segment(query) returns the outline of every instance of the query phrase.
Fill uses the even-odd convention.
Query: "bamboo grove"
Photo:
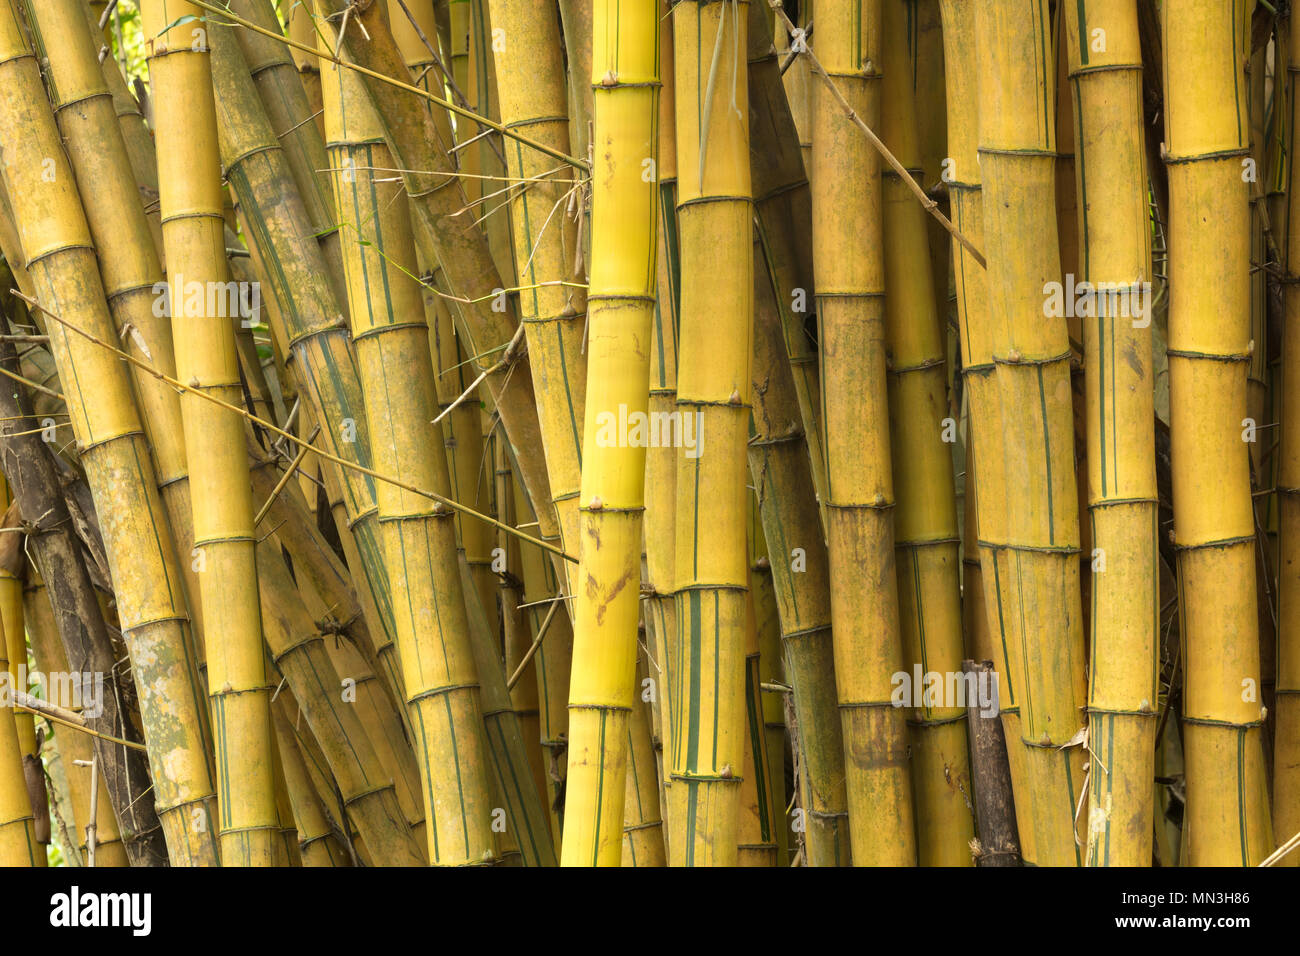
[[[0,0],[0,866],[1262,866],[1300,863],[1300,430],[1300,253],[1295,50],[1290,5],[1200,0],[53,0]]]

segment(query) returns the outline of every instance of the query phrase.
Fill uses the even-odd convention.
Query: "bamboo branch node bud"
[[[601,79],[601,86],[605,88],[610,88],[618,85],[618,76],[616,72],[610,69]]]
[[[593,496],[588,506],[588,510],[595,511],[599,511],[603,509],[603,500],[598,496]]]
[[[720,779],[731,779],[733,775],[732,767],[728,764],[723,766],[719,772]]]
[[[728,399],[728,403],[734,405],[738,405],[742,404],[742,399],[738,388],[735,388]]]

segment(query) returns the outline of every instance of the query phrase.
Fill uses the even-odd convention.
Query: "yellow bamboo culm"
[[[451,491],[446,458],[433,440],[436,401],[420,287],[415,278],[415,253],[408,208],[399,185],[383,172],[395,166],[358,74],[328,64],[321,77],[335,205],[344,227],[343,255],[358,370],[365,393],[371,449],[376,469],[446,496]],[[389,570],[398,648],[424,790],[429,860],[436,865],[482,864],[495,856],[491,801],[477,669],[470,642],[468,612],[457,561],[454,518],[449,508],[381,481],[375,485],[381,535]]]
[[[671,865],[729,866],[737,861],[745,723],[744,689],[748,571],[746,528],[748,471],[746,448],[750,410],[753,294],[752,209],[750,168],[747,63],[748,6],[741,0],[684,0],[673,6],[678,193],[681,279],[679,357],[676,407],[679,444],[676,477],[676,649],[669,654],[673,669],[669,815]]]
[[[45,848],[36,842],[33,810],[24,780],[24,758],[14,717],[17,711],[9,705],[0,706],[0,866],[9,867],[38,866],[45,856]],[[9,688],[13,688],[17,667],[10,661],[3,639],[6,635],[0,626],[0,676]]]
[[[1250,155],[1243,71],[1249,53],[1251,4],[1170,0],[1162,5],[1165,75],[1165,156],[1169,179],[1170,257],[1169,361],[1174,522],[1185,677],[1183,720],[1187,799],[1183,836],[1188,865],[1253,866],[1274,848],[1262,747],[1254,521],[1247,445],[1242,438],[1247,413],[1247,370],[1253,345],[1250,338],[1250,184],[1243,172]]]
[[[592,81],[597,159],[592,182],[593,260],[589,299],[589,361],[583,446],[586,450],[579,503],[579,569],[575,578],[573,667],[569,695],[569,753],[562,856],[564,866],[621,864],[629,737],[635,693],[646,445],[623,431],[630,420],[647,413],[655,294],[658,185],[654,175],[644,176],[644,160],[655,158],[659,76],[657,4],[651,0],[622,5],[616,0],[598,0],[594,8]]]
[[[963,587],[964,607],[977,607],[985,616],[988,643],[968,648],[980,660],[993,660],[998,677],[999,711],[1006,741],[1020,740],[1020,680],[1011,672],[1008,660],[1016,619],[1009,613],[1011,581],[1004,502],[1006,498],[1000,396],[997,389],[993,342],[1003,320],[989,309],[988,274],[959,242],[953,240],[954,274],[962,368],[969,409],[968,442],[979,491],[973,494],[968,469],[966,506],[975,519],[974,545],[966,556],[978,560],[980,594],[974,593],[975,581]],[[970,0],[944,0],[942,6],[945,59],[949,165],[946,178],[953,223],[979,248],[984,244],[983,190],[978,159],[979,117],[978,72],[975,57],[975,3]],[[1031,791],[1024,781],[1024,748],[1009,746],[1008,759],[1016,806],[1022,859],[1031,865],[1036,858],[1030,814]]]
[[[199,570],[200,597],[209,624],[205,637],[217,772],[222,856],[224,865],[271,865],[276,825],[272,762],[273,739],[257,585],[252,497],[242,418],[188,391],[181,399],[193,510],[195,567]],[[169,271],[169,294],[178,379],[228,403],[243,404],[233,317],[213,308],[210,290],[224,287],[226,272],[222,218],[223,196],[206,22],[199,7],[176,0],[150,0],[141,5],[153,91],[164,243]]]
[[[660,750],[661,809],[666,845],[672,838],[670,790],[672,689],[675,667],[672,656],[676,631],[674,568],[675,556],[676,449],[652,444],[646,453],[644,537],[645,563],[642,584],[646,599],[644,618],[651,651],[651,679],[655,682]],[[670,420],[676,404],[679,279],[674,78],[673,29],[667,0],[659,0],[659,37],[660,81],[657,168],[659,190],[656,300],[649,386],[649,410],[652,420]]]
[[[948,411],[946,362],[947,336],[939,320],[931,269],[927,215],[895,171],[888,170],[883,178],[886,343],[889,355],[889,406],[893,479],[898,501],[894,519],[900,622],[910,699],[897,702],[912,708],[909,715],[913,790],[916,806],[918,862],[922,865],[971,866],[970,842],[974,835],[965,709],[976,701],[946,699],[955,683],[947,675],[961,672],[963,656],[959,546],[952,450],[957,428]],[[910,7],[906,0],[884,0],[884,62],[882,136],[901,163],[919,180],[921,160],[916,98],[908,52]],[[942,675],[942,690],[934,695],[928,674]],[[914,680],[919,666],[920,686]]]
[[[1121,0],[1084,0],[1064,7],[1076,131],[1075,160],[1081,275],[1098,293],[1082,320],[1085,351],[1088,499],[1092,544],[1089,691],[1089,806],[1087,820],[1088,865],[1150,866],[1152,858],[1155,733],[1158,714],[1159,617],[1158,516],[1154,438],[1154,374],[1151,343],[1150,242],[1143,135],[1142,67],[1136,7]]]
[[[81,451],[80,460],[95,499],[110,566],[121,629],[131,655],[134,678],[152,691],[140,701],[151,767],[155,768],[155,802],[173,865],[216,865],[219,861],[216,831],[210,816],[213,788],[204,739],[207,703],[200,690],[181,572],[126,370],[118,358],[68,328],[68,324],[109,342],[116,338],[78,189],[42,86],[35,58],[26,45],[12,1],[0,6],[0,133],[5,142],[4,171],[35,293],[42,304],[58,303],[58,315],[67,325],[48,319],[49,342],[62,380],[80,384],[68,393],[68,410]],[[267,762],[268,826],[275,822]],[[216,247],[224,249],[219,225]],[[123,820],[124,837],[132,823]]]
[[[585,301],[578,272],[577,217],[567,209],[573,189],[571,169],[548,156],[512,140],[503,141],[510,179],[530,184],[514,191],[510,204],[519,288],[519,315],[525,327],[552,498],[559,520],[562,546],[570,553],[578,553],[579,495],[583,457],[583,429],[588,357],[584,351]],[[502,124],[564,153],[570,152],[565,79],[558,20],[549,5],[529,0],[490,0],[492,29],[502,31],[494,44]],[[576,566],[567,565],[571,588]]]
[[[887,408],[881,158],[821,79],[814,88],[812,134],[812,221],[822,382],[823,423],[828,485],[826,517],[836,682],[842,723],[852,859],[855,866],[915,865],[917,858],[905,712],[891,705],[891,676],[903,670],[894,556],[894,496]],[[872,129],[880,127],[882,6],[878,0],[823,0],[817,7],[817,58],[856,114]]]
[[[1017,795],[1033,793],[1028,815],[1018,812],[1021,833],[1030,825],[1039,865],[1078,865],[1083,861],[1073,825],[1084,776],[1084,653],[1079,584],[1079,526],[1075,476],[1069,342],[1063,313],[1053,313],[1045,300],[1045,283],[1060,281],[1055,202],[1055,62],[1052,58],[1047,3],[1036,0],[1029,10],[1008,0],[977,0],[976,13],[979,80],[979,165],[983,179],[984,242],[990,303],[999,303],[1004,325],[995,329],[993,358],[1002,406],[1003,461],[1008,483],[1014,475],[1019,487],[993,503],[1006,509],[1009,588],[1001,609],[1019,624],[1008,637],[1008,679],[1020,685],[1020,741],[1008,740],[1008,748],[1023,747],[1024,770]]]

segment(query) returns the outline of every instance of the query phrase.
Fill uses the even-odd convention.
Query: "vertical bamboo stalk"
[[[957,686],[948,675],[960,673],[963,656],[956,497],[951,446],[956,437],[956,424],[948,415],[946,356],[948,338],[935,304],[926,212],[892,169],[883,178],[885,301],[885,336],[888,355],[888,392],[893,480],[897,493],[895,538],[900,624],[907,672],[942,675],[944,688]],[[928,677],[920,688],[913,685],[909,723],[919,862],[923,865],[970,865],[969,843],[974,834],[966,724],[962,708],[976,703],[928,693]],[[884,62],[882,136],[901,163],[919,177],[921,160],[912,69],[907,54],[912,11],[905,0],[884,0]]]
[[[1084,668],[1079,585],[1079,524],[1073,457],[1074,442],[1069,345],[1065,321],[1045,308],[1044,284],[1060,280],[1055,207],[1055,73],[1046,3],[1036,1],[1028,11],[1005,0],[979,0],[976,6],[979,76],[979,164],[983,178],[985,251],[990,302],[1003,302],[1005,321],[993,336],[996,385],[1002,400],[1001,422],[1005,476],[1016,476],[1022,487],[1005,497],[1009,591],[1002,610],[1022,622],[1008,648],[1008,669],[1021,694],[1020,740],[1008,746],[1024,750],[1023,792],[1033,792],[1030,808],[1038,865],[1077,865],[1083,857],[1074,837],[1074,817],[1083,780],[1083,749],[1075,733],[1083,726]]]
[[[1174,0],[1164,6],[1166,164],[1169,169],[1170,244],[1169,370],[1174,493],[1174,540],[1178,550],[1179,609],[1186,677],[1183,706],[1184,757],[1187,763],[1187,813],[1182,826],[1190,865],[1255,865],[1273,846],[1261,740],[1260,663],[1256,619],[1255,536],[1248,451],[1242,439],[1247,406],[1247,378],[1252,349],[1249,315],[1249,197],[1253,188],[1243,175],[1243,158],[1250,155],[1243,68],[1249,54],[1249,4],[1193,4]]]
[[[635,689],[646,444],[619,426],[647,413],[656,272],[657,188],[654,173],[659,76],[657,6],[653,0],[641,0],[632,6],[598,0],[594,10],[592,68],[596,153],[592,190],[593,255],[588,324],[590,374],[587,380],[579,518],[580,564],[575,580],[573,669],[569,694],[569,763],[562,859],[563,865],[618,865],[621,857],[632,707],[640,706]]]
[[[1097,573],[1091,575],[1089,722],[1089,804],[1087,833],[1089,865],[1150,866],[1154,830],[1152,792],[1158,700],[1159,633],[1158,512],[1153,421],[1155,403],[1149,292],[1145,314],[1121,314],[1117,299],[1098,297],[1094,315],[1083,317],[1088,437],[1088,505]],[[1142,105],[1142,66],[1136,6],[1117,0],[1087,0],[1064,8],[1074,107],[1081,277],[1094,287],[1150,290],[1151,273]]]
[[[684,444],[677,459],[676,638],[671,771],[673,827],[684,838],[670,847],[673,864],[726,866],[736,862],[744,739],[744,671],[748,550],[746,546],[746,443],[750,411],[753,295],[752,200],[750,171],[747,66],[748,8],[744,2],[685,2],[673,5],[681,289],[677,411],[679,432],[693,431],[694,446]]]
[[[974,526],[968,556],[978,560],[988,650],[975,649],[979,660],[993,659],[998,680],[999,704],[1012,780],[1018,796],[1016,806],[1023,859],[1031,863],[1036,859],[1029,813],[1031,790],[1024,778],[1024,748],[1020,746],[1020,678],[1011,668],[1017,618],[1009,612],[1011,581],[1006,520],[1001,398],[997,389],[993,348],[1003,317],[989,308],[988,274],[959,242],[952,247],[963,380],[968,399],[970,425],[967,440],[979,491],[969,485],[972,468],[968,465],[967,508],[973,511]],[[952,220],[975,244],[984,244],[983,188],[977,151],[979,132],[978,68],[974,51],[976,42],[975,3],[970,0],[945,0],[943,6],[948,122],[949,165],[945,179],[950,199]],[[980,598],[967,588],[962,598],[969,608]]]
[[[1262,747],[1254,524],[1248,453],[1243,437],[1250,355],[1250,185],[1242,171],[1250,149],[1243,68],[1249,55],[1251,4],[1169,2],[1162,6],[1166,95],[1165,136],[1170,198],[1170,277],[1169,346],[1173,497],[1185,682],[1183,722],[1187,804],[1183,831],[1189,865],[1255,865],[1273,848]]]
[[[677,449],[653,444],[646,452],[644,537],[645,563],[642,584],[646,600],[643,614],[652,648],[652,671],[659,711],[661,780],[663,788],[661,811],[665,821],[665,842],[670,848],[677,832],[672,814],[670,763],[672,751],[672,692],[675,670],[675,544],[676,466]],[[676,216],[677,178],[673,29],[667,0],[659,0],[659,92],[657,170],[659,182],[655,301],[648,401],[650,420],[670,421],[676,403],[680,276],[679,241]]]
[[[886,371],[881,159],[823,82],[818,82],[813,97],[813,241],[822,369],[823,422],[828,478],[826,518],[836,681],[842,720],[852,853],[854,865],[915,865],[916,849],[905,714],[891,705],[891,676],[903,668],[894,555],[894,493],[891,476]],[[869,127],[878,128],[881,115],[881,3],[819,2],[817,12],[818,57],[830,79]]]
[[[201,601],[212,623],[205,634],[217,767],[222,854],[225,865],[270,865],[275,814],[271,751],[272,738],[257,588],[253,510],[242,422],[238,416],[188,392],[181,399],[191,491]],[[232,317],[215,314],[208,302],[213,284],[226,282],[220,166],[208,44],[211,39],[199,8],[181,0],[152,0],[141,5],[153,88],[163,232],[169,270],[169,293],[178,378],[209,395],[240,405],[242,396]],[[196,302],[195,289],[203,290],[203,303]]]

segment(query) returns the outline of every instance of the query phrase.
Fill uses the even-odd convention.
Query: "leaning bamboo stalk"
[[[591,366],[587,391],[579,527],[580,561],[575,588],[573,669],[569,694],[570,751],[562,862],[566,865],[617,865],[621,858],[631,709],[635,703],[635,674],[646,445],[619,433],[619,422],[647,413],[654,298],[657,190],[642,161],[655,157],[658,84],[657,11],[651,0],[628,7],[599,2],[594,9],[592,78],[597,159],[593,179],[593,258],[588,327]]]
[[[342,273],[342,238],[329,191],[324,138],[316,123],[308,121],[312,114],[311,104],[290,52],[282,42],[247,29],[236,29],[235,33],[270,123],[283,150],[315,237],[330,268],[326,277],[341,302],[346,298]],[[234,0],[230,8],[237,14],[269,30],[280,31],[280,23],[270,0]]]
[[[153,527],[167,527],[125,370],[113,356],[61,326],[48,330],[62,380],[80,383],[68,396],[75,434],[82,445],[81,459],[98,500],[101,527],[111,559],[118,609],[140,684],[149,690],[142,703],[152,767],[159,768],[155,800],[175,862],[217,863],[217,848],[209,827],[206,804],[214,795],[202,738],[202,712],[207,703],[196,698],[188,619],[181,594],[181,576],[169,533],[155,534]],[[5,151],[5,172],[18,220],[37,293],[43,302],[59,302],[60,313],[77,327],[111,341],[116,335],[105,301],[79,196],[40,82],[35,60],[23,41],[11,3],[0,10],[0,50],[6,95],[0,99],[0,138],[19,146]],[[52,166],[52,182],[41,173]]]
[[[325,646],[336,671],[355,693],[354,707],[385,771],[395,782],[399,802],[413,830],[422,829],[424,819],[418,769],[404,729],[402,702],[395,700],[378,673],[363,614],[345,565],[312,523],[314,518],[293,488],[284,488],[272,503],[259,530],[263,535],[271,528],[291,563],[299,593],[318,630],[335,635]],[[266,461],[255,461],[252,470],[255,498],[266,498],[273,484]],[[418,842],[425,844],[422,832]]]
[[[1055,209],[1055,62],[1050,59],[1046,3],[1035,3],[1029,12],[1004,0],[980,0],[976,7],[979,78],[979,164],[983,182],[989,301],[1004,303],[1005,325],[993,336],[995,376],[1002,401],[1001,424],[1005,473],[1023,485],[1005,498],[1008,561],[1011,574],[1009,614],[1025,621],[1008,652],[1009,676],[1022,691],[1020,741],[1009,746],[1023,748],[1036,856],[1039,865],[1077,865],[1083,858],[1074,836],[1074,818],[1083,782],[1083,751],[1084,655],[1079,586],[1079,523],[1073,459],[1073,418],[1066,322],[1045,309],[1044,283],[1060,280]]]
[[[1133,314],[1113,308],[1110,297],[1097,298],[1106,313],[1083,318],[1088,434],[1088,499],[1094,555],[1101,555],[1104,570],[1092,575],[1089,708],[1090,767],[1087,836],[1089,865],[1150,865],[1154,830],[1152,792],[1158,700],[1159,633],[1158,514],[1153,423],[1154,395],[1149,297],[1146,311]],[[1150,288],[1150,238],[1142,126],[1141,53],[1135,5],[1111,0],[1088,0],[1064,7],[1075,109],[1075,144],[1082,278],[1096,289],[1106,284],[1143,293]],[[1104,29],[1104,43],[1096,43],[1096,28]]]
[[[769,582],[765,590],[759,582],[763,570],[751,564],[746,619],[744,758],[742,768],[741,800],[737,864],[744,867],[768,867],[778,865],[780,849],[778,839],[782,827],[780,814],[783,809],[774,793],[770,754],[767,747],[761,669],[759,597],[764,594],[770,603],[773,599]],[[757,525],[756,516],[751,516],[751,525]],[[775,612],[773,605],[766,610]]]
[[[195,552],[200,569],[200,598],[212,623],[205,631],[209,693],[212,703],[223,863],[227,865],[270,865],[275,816],[269,695],[262,646],[252,522],[253,510],[241,418],[187,391],[180,401],[190,473]],[[210,290],[226,279],[216,112],[213,98],[207,27],[181,29],[172,25],[179,18],[200,16],[198,7],[176,0],[155,0],[141,5],[144,34],[152,38],[148,55],[153,86],[164,246],[167,251],[172,326],[178,377],[196,389],[238,404],[242,397],[232,318],[215,313],[207,301],[195,303],[192,289]]]
[[[745,540],[747,483],[745,447],[750,411],[752,347],[752,218],[747,81],[747,11],[740,2],[682,2],[673,6],[677,143],[678,211],[681,257],[680,338],[676,412],[681,433],[693,426],[694,445],[684,443],[677,461],[676,601],[677,641],[675,684],[671,697],[674,711],[670,848],[674,865],[732,865],[736,862],[744,736],[744,671],[748,553]]]
[[[999,712],[1003,725],[1012,780],[1018,797],[1016,807],[1023,858],[1031,864],[1036,858],[1029,812],[1032,791],[1023,780],[1024,750],[1020,745],[1020,679],[1012,673],[1009,651],[1015,647],[1015,630],[1019,618],[1009,612],[1011,579],[1006,521],[1001,398],[997,386],[993,347],[1003,318],[989,308],[988,273],[975,262],[967,249],[958,243],[953,246],[953,267],[963,382],[968,399],[969,425],[967,440],[979,490],[975,495],[969,483],[972,469],[968,467],[967,506],[973,510],[975,528],[968,556],[977,559],[988,646],[977,658],[993,660],[998,678]],[[951,162],[945,178],[954,224],[976,243],[984,244],[983,190],[978,155],[979,122],[978,71],[975,56],[975,4],[966,0],[947,0],[940,9],[944,20],[946,93],[948,105],[948,146]],[[969,589],[963,595],[966,607],[980,600]]]
[[[364,391],[374,464],[378,469],[445,495],[450,491],[446,460],[428,440],[435,404],[423,305],[414,275],[415,255],[407,207],[395,182],[377,182],[393,164],[379,125],[357,75],[335,67],[324,71],[322,85],[336,212],[345,225],[344,262],[358,369]],[[376,489],[381,538],[390,574],[399,659],[418,737],[417,754],[422,769],[430,862],[443,866],[487,862],[494,850],[480,699],[465,602],[456,568],[455,526],[450,508],[385,483]]]
[[[158,173],[153,135],[136,99],[129,90],[118,60],[106,55],[100,64],[103,80],[112,98],[115,111],[138,191],[137,199],[144,206],[155,251],[159,259],[163,259],[161,220],[158,209]],[[103,49],[98,40],[97,20],[89,7],[83,5],[83,12],[89,16],[90,34],[96,49]]]
[[[844,748],[835,679],[827,555],[818,504],[811,492],[813,479],[791,365],[785,361],[783,325],[778,300],[775,260],[768,258],[760,229],[756,233],[754,334],[755,338],[753,434],[749,441],[749,461],[770,561],[782,641],[786,681],[790,684],[800,733],[797,740],[802,818],[798,822],[809,866],[838,866],[850,863],[849,822],[844,776]],[[751,153],[757,180],[757,154]]]
[[[890,471],[885,344],[881,168],[879,156],[842,108],[827,84],[833,84],[870,128],[878,125],[881,112],[881,5],[830,1],[817,4],[817,53],[827,77],[815,88],[813,102],[813,245],[822,367],[823,430],[827,460],[827,534],[836,681],[842,717],[852,854],[854,865],[915,865],[916,851],[904,713],[890,705],[891,675],[903,669],[893,548],[894,494]]]
[[[374,77],[366,76],[365,85],[383,121],[386,139],[423,227],[416,229],[416,242],[422,246],[426,262],[440,262],[467,353],[472,357],[496,403],[518,467],[517,471],[538,511],[539,537],[550,542],[558,538],[558,526],[552,507],[528,362],[514,349],[500,362],[493,351],[512,340],[518,328],[515,308],[502,283],[485,236],[471,217],[458,215],[469,200],[448,156],[438,146],[436,128],[424,102]],[[345,32],[342,46],[353,63],[388,77],[405,77],[406,69],[386,21],[384,5],[374,4],[363,10],[354,7],[351,18],[356,28]],[[318,9],[328,15],[340,15],[351,6],[348,0],[318,0]]]
[[[909,725],[919,864],[944,866],[969,865],[974,822],[970,799],[968,745],[964,708],[976,701],[945,699],[947,691],[931,699],[927,674],[943,674],[944,688],[958,686],[947,676],[961,673],[963,656],[959,548],[952,446],[957,437],[947,398],[947,332],[939,317],[934,296],[927,216],[895,172],[888,170],[882,183],[885,287],[885,339],[889,357],[888,392],[893,480],[897,493],[895,548],[899,595],[899,620],[905,654],[905,672],[922,673],[923,687],[913,685]],[[902,164],[919,176],[921,160],[916,98],[908,53],[910,9],[903,0],[884,0],[882,136]]]
[[[588,364],[584,336],[588,329],[577,239],[577,191],[567,168],[514,140],[504,143],[509,184],[524,184],[511,193],[510,209],[519,287],[519,314],[527,336],[552,499],[559,519],[562,546],[571,553],[579,552],[579,496],[583,458],[583,430]],[[502,31],[495,58],[502,124],[567,154],[570,145],[564,70],[558,20],[549,6],[528,0],[491,0],[490,9],[494,29]],[[570,590],[574,579],[570,568]]]
[[[259,568],[262,578],[262,606],[268,651],[294,696],[325,757],[351,823],[356,827],[377,865],[420,866],[427,862],[421,846],[414,840],[400,808],[392,778],[385,773],[342,682],[329,659],[323,635],[313,626],[278,548],[278,542],[266,538],[258,547]]]
[[[765,3],[751,4],[749,48],[749,90],[752,112],[765,120],[754,125],[751,157],[755,211],[775,288],[785,348],[803,424],[804,441],[812,466],[813,489],[819,503],[826,500],[825,455],[822,440],[820,371],[814,336],[808,331],[815,326],[811,242],[811,195],[808,177],[809,144],[801,145],[790,103],[784,96],[779,61],[771,41],[773,33]],[[807,57],[797,56],[788,76],[799,68],[807,70]],[[786,37],[783,26],[776,31]]]
[[[297,741],[283,712],[283,703],[277,700],[272,709],[277,741],[287,790],[298,834],[298,844],[303,867],[337,867],[350,865],[350,859],[333,831],[323,806],[315,791]]]
[[[1249,156],[1249,134],[1240,76],[1249,52],[1249,5],[1172,1],[1162,5],[1166,96],[1165,137],[1170,199],[1170,276],[1169,347],[1174,533],[1178,556],[1179,614],[1185,660],[1183,722],[1187,803],[1184,830],[1187,863],[1194,865],[1256,865],[1273,847],[1261,738],[1263,714],[1258,693],[1260,673],[1256,615],[1255,538],[1248,455],[1241,424],[1247,413],[1247,375],[1251,351],[1249,303],[1250,184],[1245,181],[1242,158]],[[1221,36],[1221,43],[1205,43],[1206,35]]]

